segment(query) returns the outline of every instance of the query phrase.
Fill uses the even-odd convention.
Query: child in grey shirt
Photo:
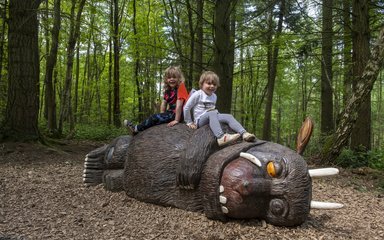
[[[219,77],[213,71],[206,71],[201,76],[199,81],[200,89],[192,94],[184,107],[184,119],[188,127],[195,129],[203,126],[209,124],[210,128],[217,139],[218,145],[221,146],[236,141],[241,136],[246,141],[255,141],[256,138],[254,134],[248,133],[240,123],[230,114],[221,114],[215,109],[217,98],[216,94],[214,93],[219,85]],[[221,122],[229,125],[229,127],[237,133],[233,134],[224,133],[220,125]],[[193,112],[193,120],[192,122],[191,109]]]

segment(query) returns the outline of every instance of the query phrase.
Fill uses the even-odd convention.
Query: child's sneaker
[[[133,123],[126,119],[125,118],[123,125],[124,123],[124,126],[130,130],[133,135],[137,133],[136,128],[136,127]]]
[[[240,136],[240,134],[236,133],[238,134],[229,134],[225,133],[222,137],[217,139],[218,145],[221,146],[228,144],[237,140]]]
[[[244,133],[243,133],[242,137],[244,141],[251,142],[255,141],[256,139],[255,135],[247,132],[246,132]]]

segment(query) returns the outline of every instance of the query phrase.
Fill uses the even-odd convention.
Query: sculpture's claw
[[[86,155],[84,163],[83,178],[83,183],[87,186],[92,186],[100,184],[105,180],[104,176],[107,170],[111,169],[115,170],[118,169],[122,169],[124,164],[124,157],[128,148],[128,146],[131,140],[131,136],[122,136],[115,139],[111,144],[103,146],[92,151]],[[113,178],[117,178],[114,175]]]
[[[87,154],[84,163],[83,178],[83,182],[85,186],[92,186],[97,185],[102,183],[102,176],[105,168],[104,159],[105,153],[109,150],[108,145],[99,148]]]

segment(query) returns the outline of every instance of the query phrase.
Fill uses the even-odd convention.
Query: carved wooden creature
[[[147,202],[165,206],[171,206],[191,211],[202,211],[209,218],[224,221],[231,219],[248,219],[253,218],[262,219],[274,225],[291,226],[302,224],[308,217],[311,207],[322,208],[341,208],[342,204],[312,202],[312,183],[311,176],[321,176],[337,174],[338,169],[330,169],[308,170],[307,164],[300,154],[309,140],[312,129],[312,122],[308,119],[303,125],[297,152],[279,144],[258,140],[254,143],[240,142],[222,148],[218,147],[216,140],[208,126],[196,130],[192,130],[181,124],[171,128],[164,125],[155,126],[133,137],[129,136],[123,136],[116,139],[110,144],[97,149],[88,154],[85,160],[84,183],[88,185],[104,184],[111,191],[124,190],[128,196]]]

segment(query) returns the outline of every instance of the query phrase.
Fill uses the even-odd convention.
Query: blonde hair
[[[212,71],[204,71],[200,77],[199,83],[200,89],[206,81],[208,83],[212,83],[215,84],[218,88],[220,85],[220,83],[218,75]]]
[[[175,66],[170,66],[164,71],[163,82],[164,87],[164,91],[169,90],[170,88],[167,82],[167,79],[172,77],[177,79],[177,86],[181,85],[179,84],[183,82],[184,82],[184,76],[180,68],[181,67]]]

